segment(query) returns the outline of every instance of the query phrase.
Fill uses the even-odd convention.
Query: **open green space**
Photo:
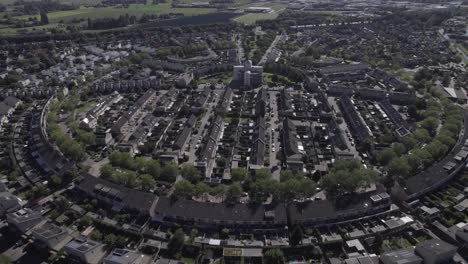
[[[121,15],[126,15],[140,17],[145,14],[149,15],[154,14],[159,15],[173,13],[179,13],[187,16],[205,14],[216,11],[216,8],[172,8],[170,3],[164,3],[160,4],[131,4],[128,8],[116,7],[86,7],[82,6],[78,9],[74,10],[60,11],[48,13],[49,21],[54,22],[68,22],[74,19],[85,19],[89,18],[93,19],[98,18],[115,18]],[[15,18],[22,19],[27,19],[31,16],[21,16]],[[40,19],[38,14],[36,19]]]
[[[271,20],[276,19],[281,11],[287,6],[286,4],[276,3],[264,3],[260,5],[257,6],[269,7],[276,11],[269,13],[248,13],[233,19],[237,22],[245,24],[255,24],[256,21],[263,20]],[[247,4],[242,6],[242,8],[246,8],[253,5],[251,5]]]

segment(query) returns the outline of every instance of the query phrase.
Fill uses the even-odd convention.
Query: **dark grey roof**
[[[154,194],[145,192],[138,190],[127,188],[100,178],[95,177],[88,174],[83,176],[83,178],[77,186],[77,188],[89,195],[94,195],[103,198],[110,195],[116,199],[121,200],[125,207],[132,209],[149,212],[149,210],[156,197]],[[106,196],[102,195],[107,192]]]
[[[0,116],[7,115],[8,113],[12,108],[13,107],[9,106],[6,104],[2,102],[0,102]]]
[[[3,100],[3,104],[4,103],[9,106],[11,107],[15,107],[17,103],[21,102],[21,100],[15,97],[9,96],[7,97]]]
[[[192,129],[191,127],[184,127],[184,129],[180,132],[175,141],[173,145],[173,148],[176,149],[182,149],[191,133]]]
[[[359,140],[361,141],[370,136],[370,134],[369,130],[364,122],[360,117],[349,97],[344,95],[340,97],[340,105],[342,108],[342,112],[345,117],[347,122],[355,132]]]
[[[381,254],[380,259],[381,263],[386,264],[417,264],[422,263],[422,259],[416,255],[414,254],[414,250],[412,249],[401,249],[403,250],[399,250],[387,252]]]
[[[154,213],[160,218],[171,221],[175,221],[179,220],[184,221],[196,221],[200,224],[205,223],[232,225],[241,224],[263,225],[268,223],[265,219],[265,211],[274,210],[275,212],[275,218],[271,220],[270,224],[286,224],[286,209],[281,205],[271,208],[267,208],[262,205],[255,205],[251,206],[244,204],[229,205],[224,203],[203,203],[190,200],[183,200],[181,199],[175,200],[165,197],[160,197],[155,207]]]
[[[417,245],[415,249],[416,253],[424,258],[436,255],[446,255],[450,253],[455,254],[457,247],[439,239],[430,239],[432,240],[427,240],[422,242]]]

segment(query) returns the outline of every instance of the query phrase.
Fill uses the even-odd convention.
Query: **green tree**
[[[151,159],[146,162],[146,172],[152,176],[153,176],[153,178],[157,180],[160,177],[161,173],[161,167],[159,161]]]
[[[229,186],[226,192],[226,198],[229,203],[236,203],[240,198],[243,192],[242,187],[239,183],[236,182]]]
[[[174,192],[173,194],[178,197],[186,198],[187,199],[192,198],[190,197],[194,195],[194,185],[188,181],[186,180],[181,180],[177,182],[176,182],[174,186]]]
[[[110,248],[114,248],[116,246],[117,236],[115,234],[111,233],[112,234],[106,234],[104,237],[104,243],[108,245]]]
[[[96,230],[93,230],[90,236],[90,237],[92,240],[101,241],[103,239],[103,235],[102,234],[99,230],[95,229]]]
[[[175,255],[180,253],[181,252],[185,242],[185,235],[182,229],[181,230],[180,228],[175,231],[167,245],[168,249],[168,253],[172,256],[176,256]]]
[[[400,143],[394,143],[392,147],[397,156],[400,156],[404,154],[407,150],[404,144]]]
[[[265,252],[263,258],[263,263],[268,264],[285,264],[284,255],[281,249],[273,248],[274,249],[270,249]]]
[[[384,150],[380,152],[377,156],[377,160],[379,163],[380,164],[385,166],[386,165],[390,163],[397,155],[393,149],[394,148],[385,148]]]
[[[389,175],[394,176],[408,176],[411,169],[406,159],[404,158],[396,158],[398,159],[393,159],[388,166],[388,171]]]
[[[261,168],[263,169],[259,169],[255,170],[255,179],[258,180],[263,180],[270,179],[271,177],[271,171],[267,168]]]
[[[100,169],[100,175],[101,177],[106,179],[111,178],[114,171],[114,170],[111,164],[104,164]]]
[[[40,13],[40,17],[41,23],[42,25],[46,25],[49,24],[49,21],[47,13],[45,11],[41,11]]]
[[[155,179],[150,175],[148,174],[143,174],[139,176],[140,183],[143,190],[150,190],[154,188],[156,183]]]
[[[296,246],[300,244],[302,244],[303,235],[303,231],[301,227],[302,226],[296,225],[293,229],[290,235],[290,241],[292,246]]]
[[[206,194],[210,192],[210,190],[211,190],[209,186],[203,182],[198,182],[194,187],[194,195],[198,197],[199,197]]]
[[[174,162],[167,162],[169,163],[165,163],[162,169],[160,178],[165,181],[170,182],[174,182],[176,179],[179,172],[178,167]]]
[[[200,171],[194,167],[195,166],[188,164],[186,164],[182,166],[181,170],[181,174],[183,178],[189,181],[194,184],[198,182],[202,179]]]
[[[379,173],[371,169],[367,169],[363,168],[361,162],[357,160],[338,160],[334,165],[334,166],[325,177],[323,177],[321,184],[326,191],[332,195],[353,192],[360,188],[368,187],[371,184],[376,182],[379,178]]]
[[[231,170],[231,175],[232,181],[237,182],[242,182],[246,180],[247,176],[247,170],[244,168],[235,168]]]

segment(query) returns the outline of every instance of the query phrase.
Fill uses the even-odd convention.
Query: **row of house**
[[[0,103],[0,131],[2,131],[2,129],[3,125],[9,121],[9,119],[16,109],[22,102],[18,98],[10,96],[8,96],[1,102]]]
[[[92,92],[99,94],[103,94],[115,92],[115,91],[123,93],[135,92],[142,91],[146,91],[150,89],[158,90],[161,86],[161,79],[151,78],[149,79],[139,80],[135,80],[121,81],[121,80],[114,82],[104,82],[96,83],[92,88]]]

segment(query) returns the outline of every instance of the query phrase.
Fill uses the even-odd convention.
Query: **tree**
[[[102,233],[98,230],[96,229],[94,230],[93,230],[90,236],[90,237],[92,240],[101,241],[103,237]]]
[[[408,176],[411,169],[406,159],[404,158],[396,158],[398,159],[393,159],[390,163],[388,167],[388,171],[389,175],[394,176]]]
[[[151,159],[146,162],[146,172],[152,176],[153,176],[153,178],[157,180],[160,177],[161,173],[161,167],[159,161]]]
[[[186,164],[182,166],[181,170],[181,174],[183,178],[189,181],[194,184],[200,181],[202,177],[200,171],[196,169],[193,165],[187,164]]]
[[[143,174],[139,176],[140,183],[143,190],[149,190],[153,189],[156,183],[155,179],[150,175],[148,174]]]
[[[334,166],[325,177],[323,177],[321,184],[326,191],[332,195],[336,194],[340,194],[353,192],[360,188],[368,187],[370,184],[374,183],[378,180],[379,176],[378,172],[371,169],[367,169],[363,168],[361,162],[357,160],[338,160],[334,165]]]
[[[221,196],[225,194],[226,190],[225,186],[223,185],[219,185],[215,186],[215,187],[211,189],[210,194],[214,196]]]
[[[232,181],[237,182],[242,182],[246,180],[247,176],[247,170],[244,168],[235,168],[231,170],[231,177]]]
[[[41,23],[42,25],[46,25],[49,24],[49,20],[46,12],[45,11],[41,11],[40,14]]]
[[[104,164],[100,169],[100,175],[101,177],[106,179],[111,177],[114,171],[114,169],[111,164]]]
[[[79,230],[83,230],[85,226],[86,227],[87,227],[91,225],[92,223],[92,218],[88,216],[84,215],[86,216],[84,216],[78,220],[77,225],[77,226]]]
[[[194,194],[194,186],[189,181],[185,180],[179,180],[174,186],[175,189],[173,194],[178,197],[182,197],[188,199]]]
[[[420,128],[421,129],[416,129],[413,133],[414,138],[420,143],[425,143],[429,141],[430,141],[431,138],[429,133],[426,129]]]
[[[108,245],[110,248],[114,248],[116,246],[117,236],[115,234],[111,233],[112,234],[106,234],[104,237],[104,243]]]
[[[167,245],[168,249],[168,253],[172,256],[175,256],[176,254],[181,252],[182,248],[184,245],[185,239],[185,235],[182,229],[180,228],[175,231]]]
[[[397,156],[395,152],[392,148],[385,148],[384,150],[380,152],[377,156],[377,160],[379,163],[380,164],[384,166],[388,164]]]
[[[134,162],[132,157],[129,152],[125,152],[113,151],[109,156],[110,164],[112,164],[114,166],[131,170],[134,169]]]
[[[400,143],[394,143],[392,147],[397,156],[400,156],[404,154],[407,150],[404,144]]]
[[[297,225],[293,228],[293,229],[290,235],[290,241],[292,246],[296,246],[300,244],[302,244],[303,234],[303,232],[301,226]]]
[[[162,169],[161,174],[161,179],[168,182],[174,182],[176,179],[179,171],[178,170],[178,166],[173,162],[167,162],[169,163],[165,163]]]
[[[270,179],[271,177],[271,171],[267,168],[261,168],[263,169],[259,169],[255,170],[255,180],[263,180]]]
[[[297,178],[296,177],[296,175],[292,172],[294,171],[288,170],[281,170],[280,175],[280,181],[283,182],[293,179]]]
[[[203,182],[198,182],[194,187],[194,192],[193,190],[194,195],[198,197],[204,195],[210,191],[211,190],[209,186]]]
[[[275,249],[270,249],[265,252],[263,259],[265,261],[263,261],[264,263],[273,264],[283,264],[285,263],[284,259],[284,255],[281,249],[273,248]]]
[[[239,183],[236,182],[229,186],[226,192],[226,198],[228,202],[232,203],[236,203],[240,198],[243,192],[242,187]]]

